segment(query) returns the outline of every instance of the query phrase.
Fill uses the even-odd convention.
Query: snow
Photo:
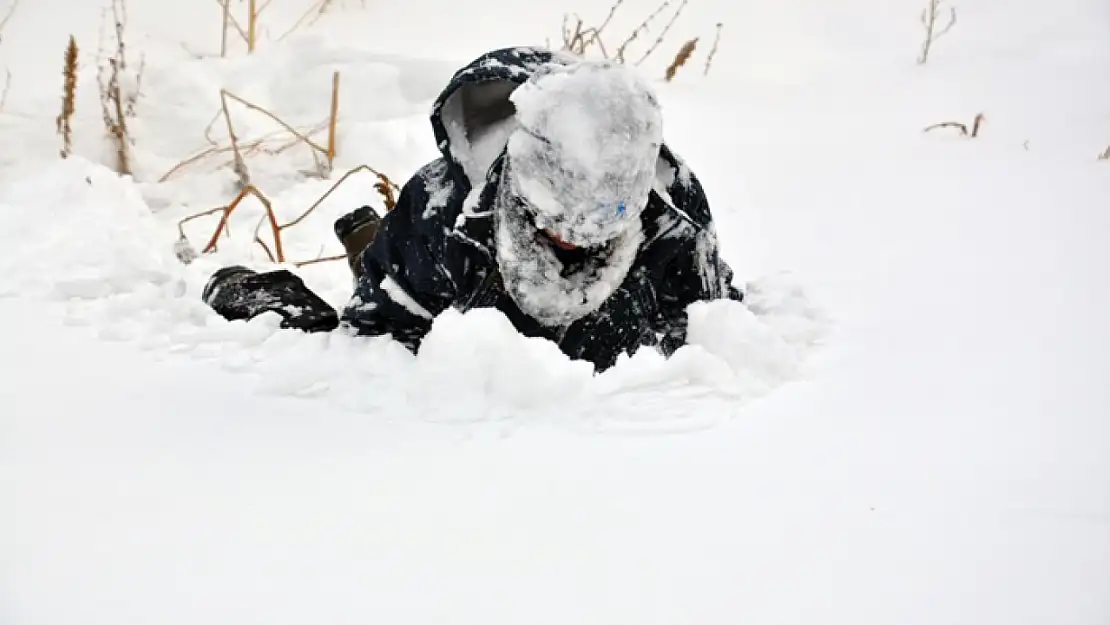
[[[202,149],[221,86],[307,129],[326,118],[332,71],[342,72],[337,175],[365,162],[401,181],[438,155],[427,119],[432,101],[456,68],[491,48],[556,39],[563,9],[600,21],[606,11],[595,5],[475,2],[338,3],[317,25],[277,41],[306,8],[281,0],[266,8],[258,51],[219,59],[218,7],[134,1],[129,8],[129,56],[146,62],[134,126],[135,179],[111,174],[113,151],[101,135],[93,58],[101,6],[74,0],[22,2],[0,39],[0,63],[12,72],[0,144],[0,399],[0,623],[16,625],[303,623],[964,623],[1101,625],[1110,620],[1110,335],[1109,168],[1094,157],[1110,143],[1108,7],[1099,0],[1067,0],[1051,5],[960,0],[960,21],[918,68],[918,3],[871,1],[691,2],[667,41],[706,36],[673,83],[661,82],[664,53],[639,66],[661,98],[667,140],[707,187],[723,255],[748,288],[745,304],[718,302],[691,307],[691,345],[668,360],[645,351],[597,377],[543,341],[522,338],[490,310],[438,316],[419,358],[389,339],[283,332],[276,315],[225,323],[199,301],[204,282],[221,265],[273,266],[252,239],[262,206],[245,200],[217,252],[179,263],[177,220],[235,195],[227,155],[203,161],[159,184],[169,167]],[[333,184],[299,173],[314,167],[307,148],[247,157],[252,176],[284,223],[298,216]],[[300,261],[343,252],[330,227],[336,216],[377,199],[373,176],[354,176],[285,237],[289,259]],[[58,59],[70,32],[83,48],[73,158],[57,159]],[[288,267],[336,306],[350,298],[350,272],[341,262]],[[987,120],[977,139],[921,129],[942,120],[969,121],[982,110]],[[235,108],[236,131],[253,138],[276,130],[266,118]],[[716,20],[727,24],[709,77],[698,65]],[[625,34],[652,8],[627,3],[610,27]],[[196,250],[215,229],[215,215],[184,226]]]
[[[604,244],[619,235],[638,219],[651,190],[663,135],[661,113],[654,91],[636,71],[612,62],[589,62],[549,68],[519,88],[510,95],[521,130],[510,135],[507,152],[514,191],[528,202],[535,215],[536,228],[553,230],[562,239],[582,247]]]
[[[542,229],[539,218],[532,220],[530,206],[524,205],[514,182],[516,178],[515,161],[510,160],[502,172],[508,183],[500,185],[494,207],[494,239],[498,264],[506,290],[521,311],[545,325],[553,327],[564,327],[597,310],[623,283],[634,263],[645,239],[640,222],[633,219],[597,252],[589,254],[581,262],[580,266],[570,266],[562,260],[553,246],[537,241],[537,229]]]

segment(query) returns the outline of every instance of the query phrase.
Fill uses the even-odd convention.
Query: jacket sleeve
[[[733,271],[720,256],[716,234],[711,228],[700,231],[673,259],[665,269],[656,294],[658,313],[655,318],[655,328],[661,350],[669,356],[686,342],[688,320],[687,307],[694,302],[722,299],[743,300],[742,292],[732,285]]]
[[[397,205],[385,216],[373,242],[360,257],[362,273],[355,286],[353,297],[343,310],[341,321],[360,335],[390,335],[414,351],[431,327],[433,319],[450,305],[454,297],[454,289],[450,277],[433,250],[442,248],[433,244],[433,237],[442,236],[437,214],[425,214],[428,198],[422,177],[417,174],[406,184],[399,195]]]
[[[681,247],[664,266],[657,283],[656,297],[658,313],[655,317],[654,329],[659,341],[659,347],[668,356],[686,343],[688,318],[687,307],[694,302],[722,299],[743,301],[743,293],[732,284],[734,272],[721,256],[716,229],[705,193],[696,177],[687,171],[686,180],[674,183],[668,191],[677,208],[684,212],[693,227],[693,234],[684,240]]]

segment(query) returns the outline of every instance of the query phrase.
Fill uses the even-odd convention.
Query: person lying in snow
[[[416,352],[437,314],[451,307],[461,311],[490,306],[502,312],[522,335],[553,340],[568,357],[592,362],[599,371],[614,365],[619,355],[649,345],[669,355],[686,342],[686,306],[699,300],[742,299],[741,291],[731,285],[733,272],[721,258],[709,205],[697,177],[663,142],[661,109],[650,87],[626,67],[533,48],[510,48],[489,52],[458,71],[435,102],[430,120],[442,157],[421,168],[404,186],[394,209],[381,218],[367,205],[337,220],[334,231],[345,247],[355,279],[354,296],[339,315],[287,270],[259,274],[239,266],[218,270],[204,287],[204,300],[227,319],[245,319],[269,310],[284,316],[283,327],[325,332],[344,326],[361,335],[390,335]]]

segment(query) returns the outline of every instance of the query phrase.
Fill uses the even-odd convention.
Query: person
[[[366,205],[336,220],[335,233],[347,250],[355,291],[340,315],[288,270],[256,273],[237,265],[216,271],[204,289],[203,299],[228,319],[245,319],[268,310],[283,315],[283,326],[313,332],[345,327],[357,335],[390,335],[416,352],[439,312],[494,307],[523,335],[551,340],[570,358],[592,362],[598,372],[613,366],[620,355],[650,346],[668,356],[686,342],[687,306],[697,301],[744,298],[732,283],[733,271],[721,257],[715,226],[704,190],[694,173],[663,141],[661,107],[650,86],[631,69],[609,61],[590,61],[561,52],[519,47],[490,51],[457,71],[434,103],[430,120],[441,156],[415,173],[402,188],[395,207],[382,217]]]

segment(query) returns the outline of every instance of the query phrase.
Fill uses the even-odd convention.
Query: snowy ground
[[[1098,0],[1044,3],[960,0],[958,25],[938,43],[929,66],[916,67],[918,1],[693,1],[667,41],[702,35],[703,47],[673,85],[660,84],[668,142],[694,167],[709,192],[727,259],[753,291],[747,306],[698,306],[692,346],[667,363],[644,354],[597,378],[544,343],[519,339],[496,314],[444,315],[419,359],[389,341],[279,332],[270,318],[230,325],[196,299],[210,270],[232,261],[267,266],[249,236],[259,209],[247,205],[219,253],[184,266],[173,256],[177,219],[229,200],[235,177],[215,159],[157,183],[173,164],[200,150],[222,86],[308,128],[326,117],[332,71],[343,74],[337,173],[367,162],[401,181],[435,154],[427,107],[453,69],[490,48],[556,40],[563,6],[477,1],[338,2],[333,14],[279,42],[278,38],[307,6],[279,0],[266,9],[258,52],[218,58],[219,7],[137,0],[130,3],[129,55],[145,54],[132,181],[112,175],[94,88],[100,5],[76,0],[23,0],[0,38],[0,61],[13,75],[0,122],[0,363],[0,621],[3,625],[401,623],[538,623],[1103,624],[1110,621],[1110,301],[1110,163],[1094,159],[1110,141],[1110,7]],[[295,217],[331,184],[299,175],[313,163],[304,149],[248,159],[252,172],[283,218]],[[289,256],[299,260],[340,252],[329,230],[334,217],[377,198],[369,178],[355,178],[289,235]],[[83,47],[73,159],[56,158],[60,52],[71,32]],[[340,262],[297,270],[336,305],[349,295],[350,278]],[[920,130],[933,122],[970,119],[981,110],[988,120],[976,140]],[[716,20],[725,21],[724,43],[707,78],[700,67]],[[237,130],[245,137],[272,131],[266,120],[237,109]],[[613,29],[623,33],[653,7],[629,0]],[[189,236],[200,243],[215,224],[191,222]],[[642,67],[653,78],[667,62],[660,54]],[[606,11],[581,1],[593,22]]]

